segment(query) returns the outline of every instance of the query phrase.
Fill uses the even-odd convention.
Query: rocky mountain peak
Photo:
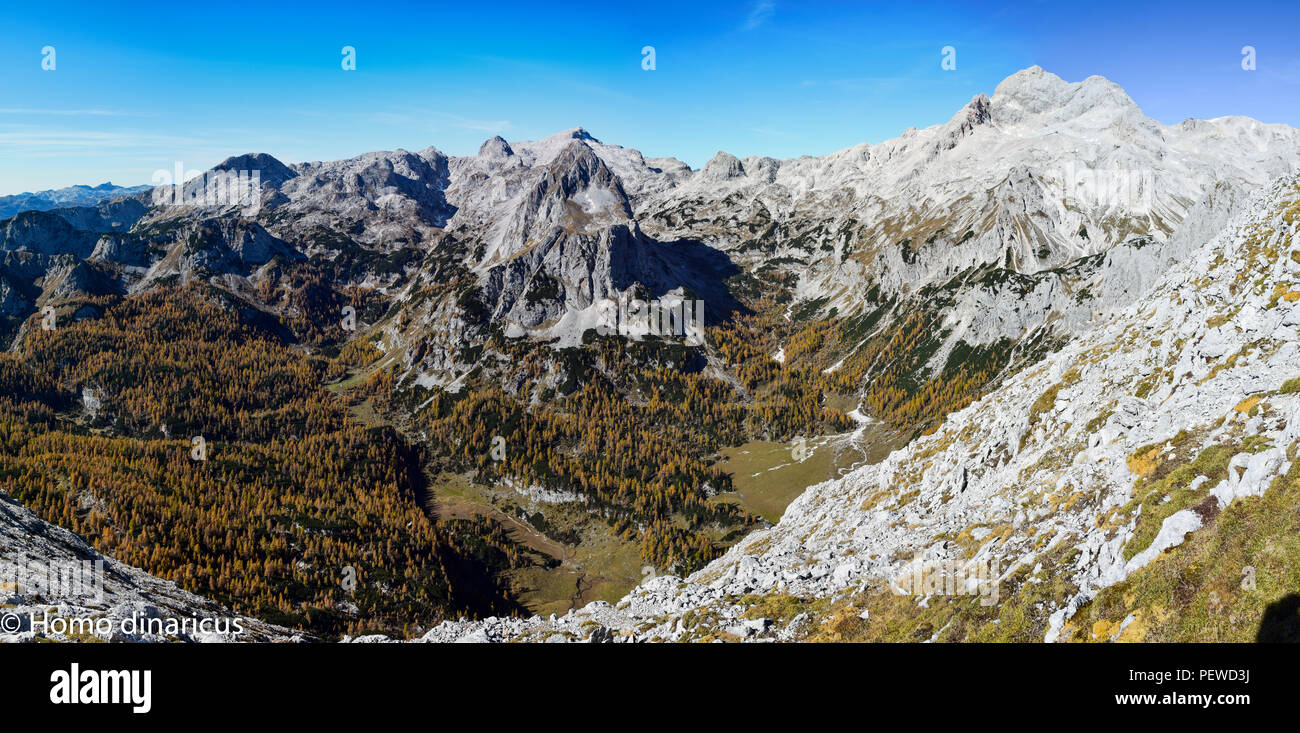
[[[997,104],[1015,102],[1025,105],[1048,102],[1062,97],[1070,84],[1055,74],[1048,72],[1039,66],[1035,65],[1008,76],[996,87],[992,98]]]
[[[981,93],[976,95],[957,117],[972,125],[976,125],[985,123],[991,120],[991,101],[985,94]]]
[[[230,157],[212,168],[213,171],[232,172],[257,171],[262,185],[278,186],[285,181],[298,176],[296,172],[274,157],[265,153],[251,153]]]
[[[958,140],[974,131],[977,127],[992,122],[991,101],[985,94],[979,93],[974,98],[952,118],[948,124],[949,132],[947,136],[946,146],[942,143],[940,147],[952,148]]]
[[[1112,119],[1121,116],[1142,116],[1138,107],[1119,85],[1103,77],[1094,75],[1080,82],[1070,83],[1036,65],[1010,76],[998,85],[991,100],[993,118],[1001,123],[1049,124],[1056,122],[1067,122],[1086,116],[1101,116]],[[1032,118],[1040,118],[1041,122],[1032,122]]]
[[[515,153],[506,140],[499,136],[494,136],[484,142],[477,153],[480,158],[499,159],[512,156]]]
[[[720,150],[709,160],[701,171],[699,175],[703,180],[714,181],[725,181],[744,177],[746,173],[743,163],[733,155]]]
[[[575,127],[560,134],[566,135],[576,140],[590,141],[599,143],[600,141],[593,136],[582,127]]]
[[[630,219],[631,213],[626,204],[626,197],[623,193],[621,185],[613,172],[597,154],[588,146],[582,143],[579,138],[575,138],[549,164],[550,177],[558,183],[559,187],[558,193],[568,198],[578,194],[582,189],[591,188],[605,189],[615,194],[622,203],[621,207]]]

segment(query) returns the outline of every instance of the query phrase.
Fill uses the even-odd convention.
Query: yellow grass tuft
[[[1253,409],[1261,402],[1263,396],[1257,395],[1246,398],[1233,408],[1237,413],[1250,414]]]
[[[1126,463],[1130,472],[1140,477],[1145,477],[1153,473],[1158,464],[1161,446],[1152,446],[1146,449],[1138,451],[1127,458]]]

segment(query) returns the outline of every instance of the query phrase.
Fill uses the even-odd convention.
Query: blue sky
[[[584,5],[529,2],[455,3],[318,2],[291,7],[284,3],[72,2],[11,4],[0,27],[0,194],[109,180],[122,185],[148,183],[153,172],[182,160],[187,168],[204,169],[235,153],[268,152],[287,162],[341,158],[377,149],[437,147],[450,154],[472,154],[489,135],[528,140],[580,125],[603,141],[637,148],[648,156],[677,156],[697,168],[719,149],[738,155],[817,155],[947,120],[977,92],[991,93],[1002,78],[1035,63],[1073,82],[1098,73],[1122,85],[1147,114],[1165,123],[1235,114],[1300,126],[1300,3],[1056,3],[672,2],[655,0]],[[1256,70],[1241,69],[1242,46],[1256,47]],[[343,46],[356,48],[356,71],[341,69]],[[956,48],[956,70],[940,69],[944,46]],[[643,71],[641,50],[654,46],[656,70]],[[54,47],[55,70],[42,70],[45,46]]]

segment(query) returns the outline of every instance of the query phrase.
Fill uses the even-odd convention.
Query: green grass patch
[[[1133,535],[1123,549],[1124,559],[1130,559],[1149,546],[1158,533],[1164,520],[1179,511],[1197,506],[1207,499],[1210,490],[1228,476],[1228,466],[1233,456],[1243,452],[1255,453],[1267,447],[1265,441],[1248,439],[1242,443],[1207,446],[1192,459],[1187,456],[1194,439],[1185,433],[1180,433],[1178,437],[1166,443],[1141,448],[1130,457],[1130,469],[1149,468],[1135,483],[1133,499],[1118,514],[1122,516],[1130,514],[1141,505],[1142,509]],[[1207,477],[1194,492],[1189,486],[1200,476]]]

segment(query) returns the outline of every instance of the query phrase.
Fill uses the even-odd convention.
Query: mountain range
[[[474,156],[448,156],[437,150],[375,152],[340,161],[285,164],[265,152],[228,158],[213,171],[257,173],[257,199],[162,206],[154,191],[97,187],[93,198],[75,199],[71,189],[19,202],[0,224],[0,333],[14,354],[26,354],[47,307],[61,323],[96,322],[116,303],[179,286],[276,333],[293,349],[330,358],[365,344],[373,358],[349,366],[354,379],[392,378],[366,392],[366,410],[385,404],[384,420],[461,472],[467,436],[438,438],[435,421],[455,412],[442,404],[489,394],[523,412],[575,402],[597,386],[639,408],[678,390],[675,373],[725,387],[726,401],[754,410],[743,437],[781,443],[818,431],[862,443],[862,425],[880,424],[897,436],[896,449],[801,492],[775,523],[713,514],[716,480],[671,479],[684,498],[663,505],[569,479],[553,458],[499,476],[481,465],[475,478],[529,496],[526,520],[545,505],[577,506],[645,532],[652,519],[686,514],[691,551],[642,549],[644,559],[670,566],[615,603],[584,597],[560,615],[443,622],[420,637],[427,640],[884,638],[921,640],[1185,638],[1182,611],[1214,594],[1230,607],[1215,634],[1232,639],[1286,581],[1266,564],[1293,552],[1280,525],[1260,530],[1278,544],[1241,561],[1267,582],[1235,596],[1219,563],[1164,600],[1156,573],[1192,572],[1161,551],[1209,541],[1252,499],[1295,490],[1293,377],[1298,257],[1293,246],[1300,130],[1235,116],[1165,125],[1147,117],[1119,86],[1096,75],[1073,84],[1034,66],[975,97],[948,122],[822,156],[781,160],[719,152],[700,169],[601,141],[579,127],[533,142],[489,138]],[[631,376],[602,340],[606,303],[702,301],[710,342],[697,346],[651,336],[633,340],[664,351],[619,355],[654,376]],[[995,566],[1003,600],[992,612],[960,593],[928,603],[888,589],[912,569],[959,561]],[[538,537],[554,540],[553,516],[527,522]],[[695,457],[712,467],[712,442]]]
[[[152,186],[121,187],[107,182],[94,186],[78,185],[57,189],[53,189],[36,192],[27,192],[0,197],[0,218],[8,218],[23,211],[34,210],[44,210],[80,206],[93,206],[108,200],[150,190]]]

